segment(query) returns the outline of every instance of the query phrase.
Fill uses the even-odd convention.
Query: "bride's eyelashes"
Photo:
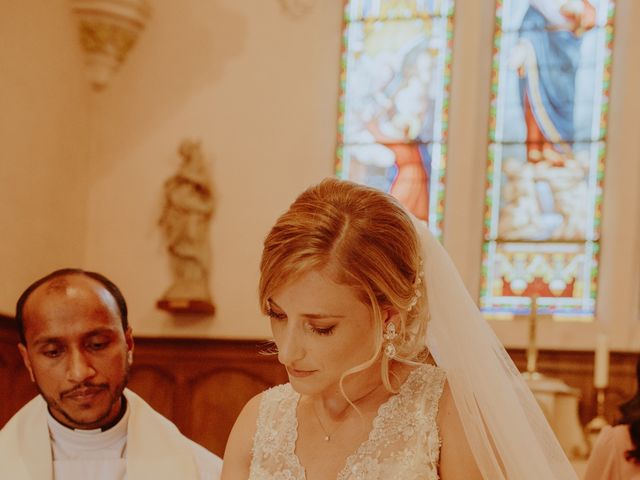
[[[287,315],[283,313],[274,311],[273,309],[269,307],[267,311],[267,314],[269,318],[276,320],[283,320],[287,318]]]
[[[313,332],[319,335],[329,335],[333,334],[335,327],[335,325],[328,327],[318,327],[311,325],[309,325],[309,329]]]
[[[335,329],[335,325],[325,327],[321,327],[317,326],[307,323],[307,328],[314,333],[320,335],[324,336],[333,334]],[[271,307],[267,311],[267,316],[273,320],[280,321],[288,319],[285,313],[274,311]]]

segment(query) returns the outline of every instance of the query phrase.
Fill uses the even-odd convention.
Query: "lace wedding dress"
[[[437,480],[440,443],[436,422],[439,401],[443,388],[445,376],[444,371],[432,365],[424,365],[412,371],[398,392],[381,405],[375,418],[369,436],[346,461],[336,480],[385,480],[392,479],[415,480]],[[305,471],[295,453],[297,426],[296,410],[300,396],[287,384],[272,388],[264,393],[260,403],[249,480],[305,480]]]

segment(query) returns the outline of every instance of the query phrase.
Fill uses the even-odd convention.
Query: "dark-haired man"
[[[131,329],[128,324],[126,303],[118,288],[101,274],[71,269],[57,271],[37,281],[25,290],[17,303],[16,316],[21,341],[18,347],[26,367],[40,394],[21,409],[0,432],[0,478],[16,480],[27,479],[83,480],[208,479],[220,478],[221,460],[210,452],[183,436],[173,424],[156,412],[138,396],[126,389],[134,345]]]

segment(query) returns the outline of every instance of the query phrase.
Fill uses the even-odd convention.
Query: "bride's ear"
[[[400,323],[400,314],[399,310],[394,307],[390,306],[382,309],[382,318],[383,328],[386,328],[387,322],[392,322],[396,324],[396,327],[399,327]]]

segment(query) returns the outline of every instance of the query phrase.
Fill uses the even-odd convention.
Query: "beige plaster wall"
[[[312,12],[296,20],[284,14],[278,1],[189,0],[181,3],[157,0],[148,29],[109,91],[94,97],[94,117],[91,146],[92,171],[86,247],[86,264],[111,275],[124,289],[131,304],[133,326],[138,334],[237,337],[269,336],[269,330],[256,305],[257,269],[261,240],[276,217],[302,188],[332,173],[336,123],[342,1],[316,2]],[[621,214],[631,206],[638,206],[638,137],[634,129],[633,114],[640,106],[640,94],[632,87],[638,74],[639,60],[632,50],[639,36],[633,19],[640,18],[640,6],[632,0],[620,0],[617,29],[620,41],[616,42],[605,199],[599,323],[587,325],[553,325],[540,328],[541,345],[556,348],[592,348],[595,330],[608,330],[616,349],[634,349],[628,330],[636,331],[637,303],[633,300],[634,256],[640,237],[636,219]],[[458,0],[456,16],[450,120],[449,162],[444,241],[472,294],[477,296],[479,283],[487,125],[494,0]],[[219,207],[211,227],[213,254],[212,290],[219,310],[214,320],[199,317],[176,319],[158,311],[153,305],[169,283],[167,261],[157,226],[162,184],[179,163],[175,149],[181,139],[188,136],[200,137],[211,162]],[[525,323],[495,324],[501,338],[509,345],[524,345],[527,339]]]
[[[0,17],[0,109],[0,263],[2,271],[0,278],[0,312],[13,314],[16,298],[28,283],[56,268],[82,263],[85,241],[85,202],[88,190],[87,152],[89,136],[88,91],[83,72],[73,24],[65,0],[40,1],[22,0],[3,2]]]
[[[277,0],[183,0],[153,0],[153,15],[141,39],[106,91],[90,94],[82,74],[80,54],[67,2],[9,2],[0,19],[3,41],[0,45],[0,99],[6,112],[0,118],[0,137],[3,147],[0,181],[0,259],[5,270],[0,286],[0,311],[11,311],[17,294],[31,279],[54,268],[74,264],[104,272],[121,286],[130,303],[132,325],[138,335],[262,337],[270,333],[256,305],[257,269],[263,235],[300,190],[333,172],[343,0],[317,1],[312,11],[297,19],[285,14]],[[597,325],[551,325],[540,329],[541,345],[556,348],[591,348],[596,329],[609,331],[614,349],[640,349],[637,294],[640,265],[640,217],[629,213],[640,205],[640,141],[634,114],[640,109],[640,58],[632,47],[639,42],[640,2],[620,0],[615,50],[604,214],[601,282]],[[473,295],[478,292],[493,11],[494,0],[458,0],[454,46],[444,242]],[[163,182],[178,166],[177,146],[184,137],[200,138],[212,168],[218,208],[210,229],[213,254],[212,292],[218,311],[215,317],[172,318],[154,307],[170,281],[167,258],[158,227]],[[523,345],[526,339],[526,324],[494,325],[507,345]]]
[[[312,12],[298,20],[284,14],[278,1],[192,0],[158,0],[153,2],[153,19],[126,64],[107,91],[93,96],[94,122],[91,144],[92,169],[87,221],[86,266],[105,272],[122,288],[130,304],[132,324],[137,334],[236,337],[268,336],[268,323],[259,313],[256,299],[257,271],[262,239],[275,219],[304,187],[332,173],[334,155],[341,31],[341,1],[317,2]],[[184,137],[201,138],[211,168],[217,193],[217,211],[211,226],[213,257],[212,292],[218,310],[214,319],[199,317],[175,319],[156,309],[154,304],[170,283],[167,259],[156,222],[160,211],[163,181],[178,167],[177,146]]]

